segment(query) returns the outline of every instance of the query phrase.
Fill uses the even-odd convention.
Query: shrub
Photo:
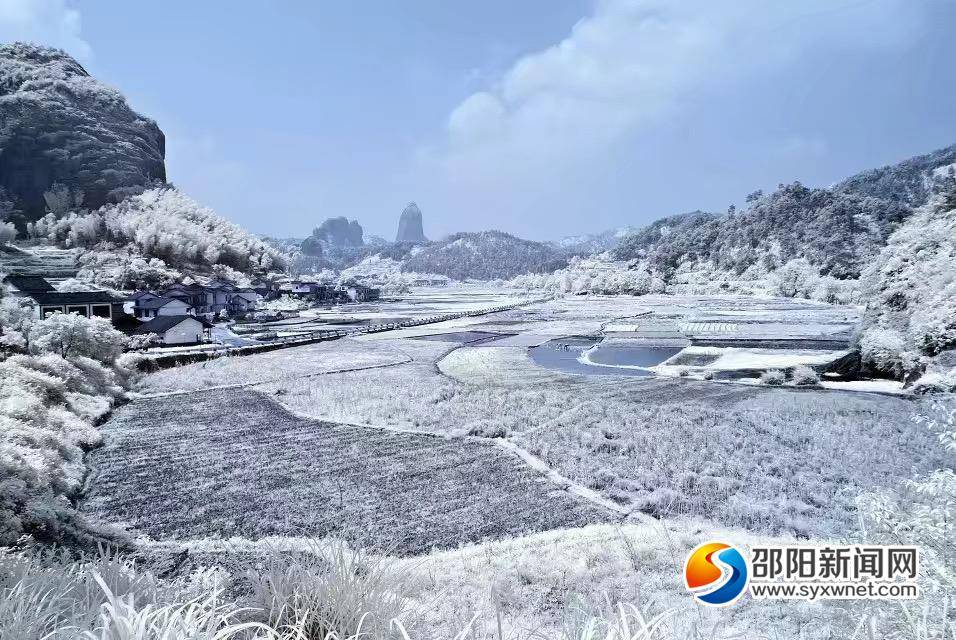
[[[876,327],[865,330],[860,339],[861,358],[864,364],[871,366],[876,370],[900,378],[907,372],[916,366],[918,362],[918,355],[907,349],[905,337],[897,330]]]
[[[468,435],[487,438],[505,438],[509,435],[509,431],[506,426],[499,422],[486,420],[482,420],[474,423],[468,427],[467,431]]]
[[[777,370],[767,370],[760,377],[760,383],[771,386],[778,386],[783,385],[786,381],[786,377],[783,371]]]
[[[952,393],[956,392],[956,368],[943,372],[933,372],[922,375],[912,386],[912,391],[917,394],[944,393]]]
[[[791,379],[794,385],[799,386],[818,386],[820,381],[818,374],[811,368],[807,366],[801,365],[793,368],[791,372]]]

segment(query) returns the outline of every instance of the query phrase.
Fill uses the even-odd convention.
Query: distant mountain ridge
[[[510,278],[523,273],[550,272],[568,265],[566,254],[545,243],[524,240],[500,231],[493,230],[474,233],[456,233],[442,240],[424,245],[411,251],[403,264],[402,271],[440,274],[456,280],[475,279],[489,280]]]
[[[603,252],[614,248],[628,235],[636,231],[637,227],[625,226],[596,233],[584,234],[573,236],[567,236],[556,241],[549,243],[558,248],[574,254],[590,254]]]

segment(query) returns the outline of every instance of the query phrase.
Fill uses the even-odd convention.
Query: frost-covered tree
[[[179,270],[171,268],[160,258],[146,258],[128,250],[95,250],[84,253],[79,258],[80,269],[77,276],[81,280],[115,290],[162,289],[182,279],[183,275]]]
[[[898,348],[903,352],[917,352],[931,356],[956,344],[956,208],[945,193],[921,208],[889,238],[888,243],[864,275],[865,297],[868,303],[861,346],[874,342],[885,343],[890,331],[902,345]],[[895,373],[906,364],[903,360],[892,361],[885,358],[871,360],[879,369],[889,365]],[[864,358],[869,350],[864,347]]]
[[[0,283],[0,351],[25,351],[29,344],[29,331],[34,319],[34,309],[28,300],[22,297],[10,295],[9,287]]]
[[[75,314],[66,314],[57,312],[31,325],[30,334],[30,350],[37,353],[54,353],[64,358],[83,356],[105,363],[112,363],[118,358],[126,344],[126,336],[114,329],[109,320],[104,318],[88,318]]]
[[[158,259],[173,268],[205,268],[222,265],[244,273],[264,273],[285,267],[285,257],[266,243],[171,187],[155,188],[92,212],[84,213],[71,212],[60,216],[49,214],[28,227],[32,236],[51,240],[64,247],[80,247],[104,251],[122,248],[147,260]]]
[[[775,293],[784,297],[799,297],[808,298],[818,285],[819,273],[805,258],[798,258],[789,261],[773,273],[772,278],[775,285]]]

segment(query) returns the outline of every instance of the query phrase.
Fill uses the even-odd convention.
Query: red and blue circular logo
[[[684,574],[685,584],[697,601],[710,606],[725,606],[733,603],[743,594],[749,581],[749,570],[747,560],[739,550],[732,546],[719,542],[707,542],[694,549],[685,561]]]

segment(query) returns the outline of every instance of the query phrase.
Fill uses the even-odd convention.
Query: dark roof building
[[[188,298],[181,296],[173,296],[169,297],[163,297],[151,298],[137,302],[136,309],[151,310],[160,308],[175,300],[189,304]]]
[[[105,291],[71,292],[63,292],[52,291],[48,292],[29,293],[29,297],[42,306],[54,305],[97,304],[121,304],[125,301]]]
[[[40,276],[36,275],[17,275],[16,274],[6,276],[3,281],[19,292],[27,294],[37,292],[51,292],[56,290],[47,280]]]

